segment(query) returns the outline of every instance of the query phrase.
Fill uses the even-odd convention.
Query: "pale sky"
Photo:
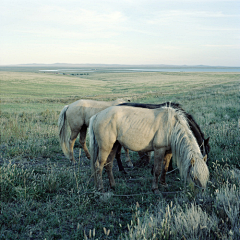
[[[53,63],[68,63],[127,64],[147,64],[202,65],[240,66],[240,0],[123,0],[0,0],[0,65],[42,63],[48,64]]]

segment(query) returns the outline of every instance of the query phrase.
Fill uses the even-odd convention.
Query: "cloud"
[[[240,45],[236,45],[226,44],[219,45],[215,44],[206,44],[202,46],[205,46],[203,47],[216,48],[221,48],[224,49],[222,48],[226,49],[225,48],[240,49]]]
[[[24,34],[25,35],[30,35],[35,36],[35,37],[40,39],[44,38],[55,39],[62,39],[60,40],[68,39],[72,39],[72,41],[76,40],[93,39],[108,39],[114,37],[118,35],[118,32],[104,30],[98,31],[90,30],[92,31],[87,31],[83,32],[74,30],[65,30],[57,29],[49,27],[43,27],[45,28],[37,29],[20,29],[15,31],[20,35]]]
[[[127,19],[120,11],[106,12],[101,12],[80,8],[71,9],[67,9],[62,7],[52,6],[44,6],[36,12],[22,16],[28,21],[32,21],[41,23],[45,23],[56,24],[60,26],[68,25],[69,26],[77,26],[75,25],[94,28],[102,27],[106,28],[110,28],[123,22]]]
[[[168,11],[159,11],[152,16],[150,18],[147,22],[150,24],[169,23],[173,21],[183,21],[187,19],[190,20],[190,19],[203,18],[223,18],[236,17],[240,17],[240,15],[226,14],[225,14],[220,11],[215,11],[217,12],[211,11],[198,11],[174,10],[170,10]]]
[[[120,11],[112,11],[106,10],[100,11],[100,9],[95,10],[78,7],[65,7],[49,5],[43,5],[34,7],[26,5],[18,11],[15,6],[14,15],[14,24],[9,21],[5,20],[3,28],[7,33],[12,35],[15,34],[21,36],[25,35],[40,38],[49,37],[47,38],[72,39],[104,39],[111,38],[118,35],[128,18]]]

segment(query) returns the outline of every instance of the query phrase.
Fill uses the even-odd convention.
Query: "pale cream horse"
[[[59,116],[58,122],[60,143],[62,150],[65,155],[70,161],[75,162],[75,160],[73,152],[73,148],[78,134],[80,134],[79,141],[88,159],[90,159],[90,155],[86,143],[86,139],[87,129],[89,125],[90,118],[97,113],[111,106],[117,105],[126,102],[122,99],[118,99],[114,101],[109,102],[105,101],[85,100],[82,99],[65,106],[62,110]],[[129,156],[129,150],[125,148],[126,156],[126,162],[129,167],[133,166]],[[67,132],[68,125],[69,125],[71,132],[70,139]]]
[[[113,106],[97,114],[91,118],[89,127],[90,141],[91,165],[92,173],[94,176],[96,189],[104,192],[102,177],[102,171],[104,166],[107,172],[111,187],[115,187],[115,182],[112,171],[113,160],[115,155],[115,152],[119,144],[131,150],[139,152],[145,152],[154,151],[154,164],[152,188],[154,193],[158,193],[158,180],[161,170],[163,161],[167,154],[172,153],[173,158],[176,162],[181,174],[185,181],[188,180],[201,188],[205,189],[209,176],[209,171],[206,162],[207,156],[203,157],[195,138],[190,129],[185,116],[181,110],[177,110],[170,107],[165,107],[154,109],[133,108],[126,106]]]

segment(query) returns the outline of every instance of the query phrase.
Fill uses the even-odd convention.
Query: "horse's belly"
[[[142,152],[148,151],[152,151],[153,149],[152,139],[145,136],[135,135],[137,136],[132,137],[128,135],[118,137],[118,139],[117,139],[121,144],[122,145],[127,148],[133,151],[144,151]]]

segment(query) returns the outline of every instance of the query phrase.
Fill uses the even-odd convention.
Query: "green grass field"
[[[240,239],[240,189],[239,185],[240,177],[240,73],[170,73],[165,72],[141,73],[90,73],[86,75],[66,75],[30,72],[28,68],[27,72],[10,72],[0,71],[1,89],[1,112],[0,127],[1,131],[0,160],[0,239]],[[185,110],[192,115],[210,141],[211,149],[208,162],[210,177],[208,188],[203,194],[195,192],[191,186],[185,186],[177,170],[167,176],[168,188],[161,188],[162,194],[158,196],[151,193],[151,165],[144,168],[127,169],[127,176],[119,172],[116,163],[114,163],[114,175],[117,185],[115,191],[110,190],[106,173],[103,174],[105,189],[109,191],[109,195],[102,196],[95,192],[91,175],[90,164],[83,152],[79,159],[79,142],[75,143],[75,157],[78,161],[75,167],[64,157],[59,144],[57,123],[59,114],[63,107],[79,99],[112,100],[117,98],[125,98],[133,102],[152,103],[160,103],[171,101],[180,103]],[[133,163],[139,163],[138,154],[130,152]]]

